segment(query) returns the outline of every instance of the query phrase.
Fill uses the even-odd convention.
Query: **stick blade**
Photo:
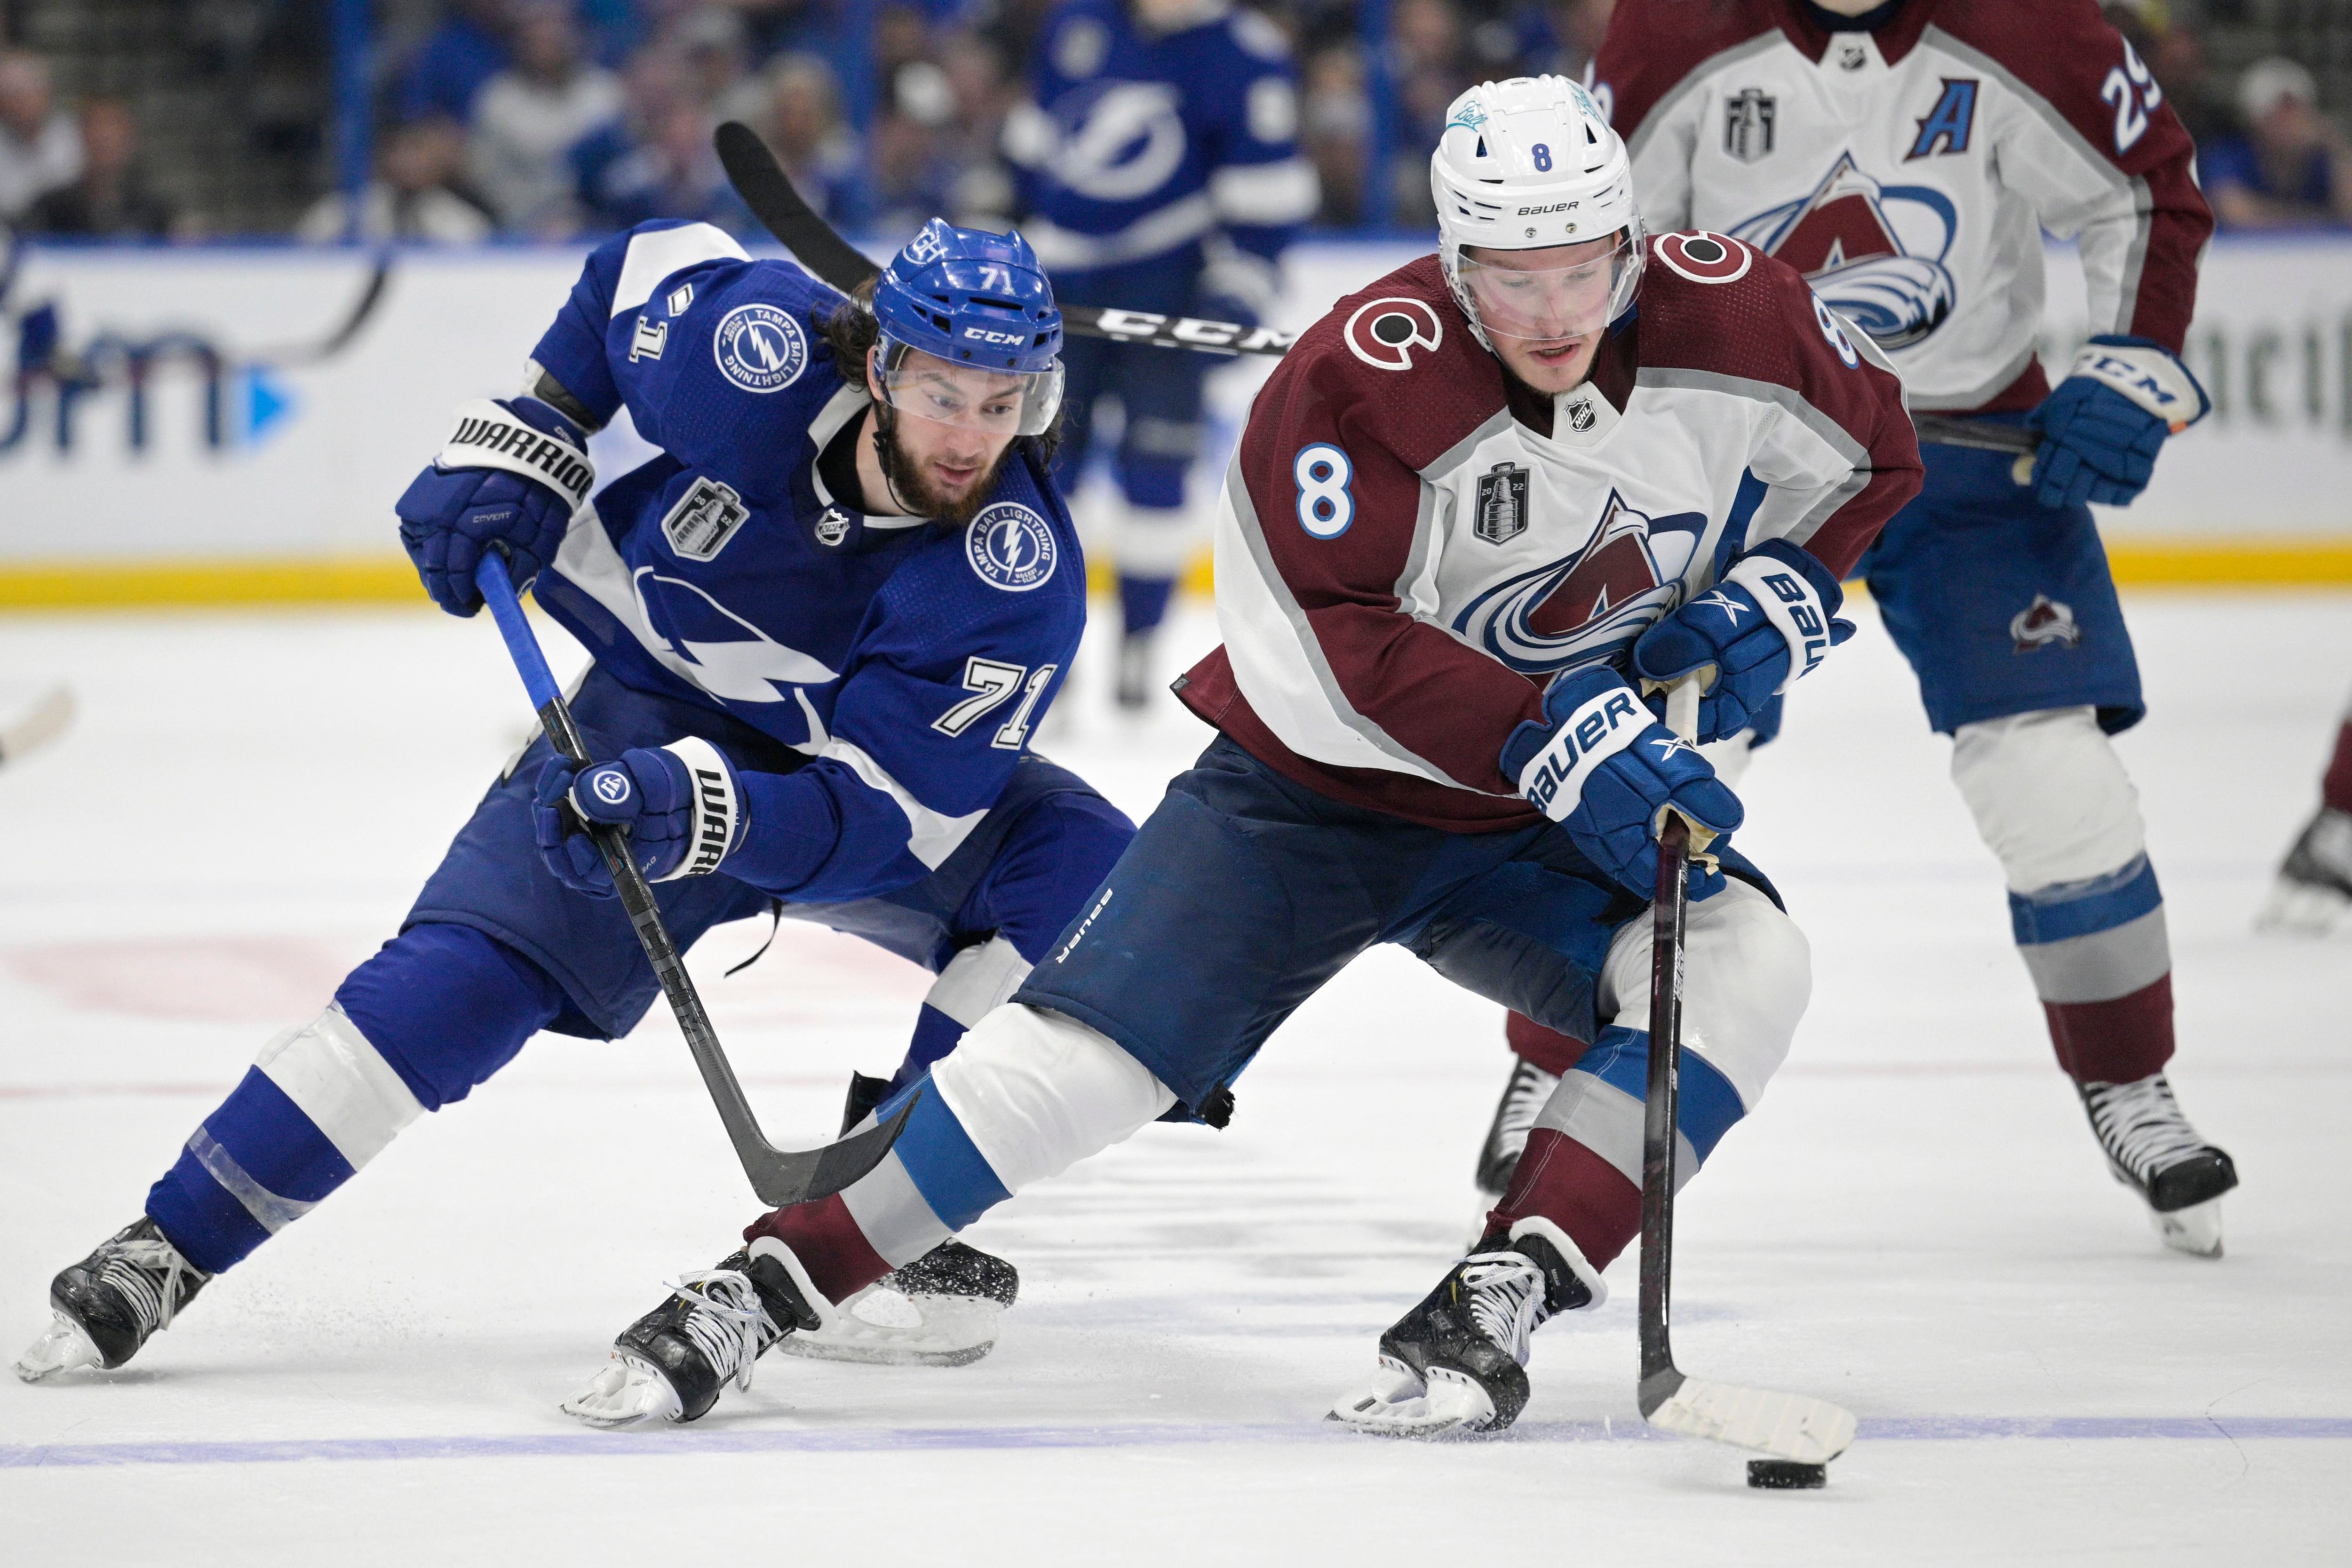
[[[1856,1417],[1842,1407],[1818,1398],[1684,1377],[1679,1387],[1643,1414],[1650,1424],[1675,1434],[1729,1444],[1786,1460],[1823,1465],[1849,1447],[1856,1434]]]
[[[731,120],[719,125],[714,132],[713,145],[730,184],[765,228],[818,279],[845,294],[881,269],[845,240],[805,202],[768,147],[749,126]]]
[[[890,1152],[922,1095],[919,1089],[889,1121],[815,1150],[802,1152],[768,1150],[763,1155],[745,1158],[744,1164],[757,1197],[776,1208],[821,1200],[842,1191],[872,1171]]]

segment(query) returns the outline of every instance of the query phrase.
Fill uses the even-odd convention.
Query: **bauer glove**
[[[617,890],[599,848],[581,826],[583,821],[620,825],[628,834],[632,858],[649,881],[659,882],[710,873],[742,841],[745,816],[734,770],[721,752],[708,742],[689,735],[659,749],[630,749],[616,760],[577,770],[562,758],[551,759],[541,770],[534,797],[534,837],[550,872],[570,889],[592,897],[613,898]]]
[[[1633,671],[1650,680],[1664,683],[1712,665],[1717,676],[1701,697],[1696,738],[1703,742],[1724,738],[1751,726],[1769,700],[1818,664],[1829,649],[1854,635],[1854,624],[1833,616],[1843,601],[1843,589],[1824,564],[1800,546],[1771,540],[1739,556],[1717,587],[1650,626],[1633,646]]]
[[[1622,887],[1645,900],[1654,896],[1658,866],[1657,835],[1668,805],[1719,837],[1738,827],[1745,816],[1739,802],[1695,748],[1654,718],[1621,677],[1604,665],[1563,673],[1546,692],[1543,721],[1521,722],[1502,751],[1501,769],[1549,818],[1562,825],[1580,851]],[[1688,877],[1691,897],[1702,900],[1722,890],[1725,879],[1719,870],[1695,859]]]

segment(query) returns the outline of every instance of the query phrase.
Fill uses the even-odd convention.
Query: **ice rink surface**
[[[0,1387],[0,1526],[11,1562],[171,1563],[1118,1563],[1538,1561],[1623,1563],[2341,1563],[2352,1511],[2352,1215],[2342,1169],[2352,1041],[2352,943],[2259,939],[2249,929],[2273,863],[2304,818],[2352,668],[2352,597],[2139,596],[2129,603],[2155,712],[2120,744],[2140,786],[2176,946],[2184,1107],[2241,1164],[2221,1262],[2168,1254],[2102,1166],[2009,940],[2000,879],[1950,787],[1904,668],[1874,621],[1801,690],[1786,737],[1750,773],[1743,847],[1776,876],[1815,947],[1815,997],[1788,1068],[1682,1203],[1676,1348],[1686,1370],[1839,1399],[1863,1420],[1826,1492],[1749,1492],[1735,1450],[1646,1436],[1633,1405],[1633,1256],[1610,1271],[1616,1296],[1538,1336],[1529,1414],[1502,1438],[1418,1447],[1345,1436],[1319,1419],[1392,1320],[1433,1284],[1471,1227],[1470,1164],[1507,1067],[1498,1015],[1392,949],[1370,954],[1295,1017],[1241,1081],[1231,1131],[1159,1126],[983,1220],[969,1236],[1021,1266],[1025,1291],[993,1356],[965,1370],[855,1368],[773,1358],[696,1426],[616,1436],[575,1428],[554,1406],[677,1272],[714,1262],[756,1209],[667,1015],[610,1046],[545,1037],[469,1101],[416,1125],[352,1185],[216,1283],[123,1373]],[[70,679],[82,716],[61,743],[0,773],[0,1353],[40,1331],[47,1278],[138,1213],[144,1189],[271,1033],[315,1016],[342,972],[384,936],[529,718],[491,628],[419,613],[18,618],[0,624],[0,701]],[[813,1143],[831,1131],[847,1071],[895,1064],[925,976],[851,940],[792,923],[757,967],[720,980],[765,934],[761,921],[715,932],[693,965],[772,1135]],[[1108,711],[1101,658],[1045,746],[1140,817],[1207,733],[1169,704],[1139,725]]]

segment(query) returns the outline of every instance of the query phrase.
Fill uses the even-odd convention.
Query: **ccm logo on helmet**
[[[1425,301],[1412,298],[1393,297],[1372,300],[1356,310],[1347,321],[1342,334],[1350,352],[1360,361],[1384,370],[1403,371],[1412,367],[1411,347],[1416,345],[1433,352],[1441,346],[1444,329],[1435,310]]]
[[[1664,235],[1654,245],[1655,255],[1676,274],[1693,282],[1711,284],[1731,283],[1745,276],[1751,268],[1755,253],[1747,247],[1706,231]]]
[[[1026,342],[1027,333],[1008,333],[974,327],[967,327],[963,332],[963,336],[993,344],[1018,344]]]

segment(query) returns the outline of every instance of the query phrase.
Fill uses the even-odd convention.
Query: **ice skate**
[[[2220,1258],[2223,1251],[2220,1197],[2238,1184],[2233,1163],[2228,1153],[2207,1143],[2181,1114],[2164,1074],[2158,1073],[2129,1084],[2085,1083],[2078,1086],[2088,1117],[2116,1179],[2138,1193],[2148,1206],[2152,1226],[2168,1247],[2200,1257]]]
[[[1478,1159],[1475,1179],[1477,1189],[1487,1200],[1499,1201],[1507,1189],[1538,1117],[1559,1081],[1559,1078],[1522,1058],[1515,1058],[1513,1068],[1497,1105]]]
[[[999,1319],[1018,1297],[1018,1272],[1011,1264],[952,1238],[835,1306],[813,1301],[822,1322],[782,1341],[782,1352],[804,1358],[880,1364],[960,1366],[978,1361],[993,1349]]]
[[[2324,806],[2305,828],[2280,868],[2271,895],[2255,921],[2258,931],[2319,936],[2352,928],[2352,814]]]
[[[26,1383],[39,1382],[58,1373],[91,1366],[111,1371],[126,1363],[156,1331],[166,1328],[212,1277],[189,1263],[144,1215],[103,1244],[85,1259],[61,1271],[51,1283],[50,1300],[56,1315],[50,1327],[21,1355],[14,1370]]]
[[[671,1288],[671,1296],[616,1339],[610,1362],[560,1408],[593,1427],[614,1428],[658,1421],[681,1424],[707,1415],[730,1382],[748,1390],[758,1357],[784,1337],[820,1323],[815,1303],[824,1301],[786,1247],[764,1237],[711,1269],[688,1274]]]
[[[1416,1437],[1505,1429],[1517,1419],[1530,1397],[1526,1372],[1532,1333],[1553,1313],[1591,1304],[1600,1298],[1598,1276],[1571,1266],[1560,1249],[1576,1250],[1557,1229],[1543,1220],[1522,1220],[1509,1242],[1471,1255],[1454,1266],[1431,1294],[1381,1337],[1378,1372],[1367,1384],[1340,1397],[1327,1418],[1371,1435]]]

